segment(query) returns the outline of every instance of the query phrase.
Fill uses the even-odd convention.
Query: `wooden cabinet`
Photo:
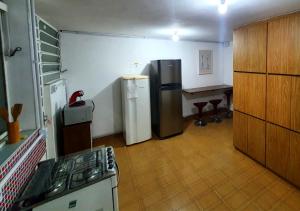
[[[290,152],[290,131],[287,129],[268,123],[267,122],[266,155],[266,166],[270,169],[277,173],[279,175],[286,178],[287,176]]]
[[[268,75],[267,88],[267,121],[288,128],[290,128],[291,106],[291,88],[292,78],[291,76],[275,75]]]
[[[260,120],[256,118],[249,116],[248,115],[248,120],[247,125],[248,129],[247,131],[248,133],[247,138],[248,142],[247,146],[248,146],[247,151],[250,157],[251,157],[262,164],[265,165],[265,151],[266,129],[266,125],[265,121]]]
[[[247,96],[245,87],[247,87],[248,82],[247,75],[243,73],[241,73],[235,72],[233,76],[233,99],[234,109],[244,112],[246,111],[246,104]]]
[[[233,67],[234,71],[244,71],[248,69],[247,66],[247,42],[248,30],[245,26],[234,31],[233,36],[233,56],[234,58],[233,63]]]
[[[234,84],[233,89],[234,89],[233,93],[234,95],[233,99],[234,103],[234,108],[239,111],[249,114],[261,119],[265,119],[266,91],[266,74],[243,73],[235,72],[234,75]]]
[[[266,75],[264,74],[247,74],[248,76],[247,75],[248,80],[247,87],[245,87],[246,91],[246,96],[247,100],[246,109],[247,113],[261,119],[265,119],[266,96]]]
[[[290,15],[273,19],[268,22],[268,51],[267,58],[268,56],[267,68],[269,73],[286,74],[300,75],[300,13],[296,13]]]
[[[267,23],[263,22],[253,24],[248,27],[248,47],[247,45],[248,51],[248,65],[247,70],[250,72],[262,72],[262,73],[266,72],[266,61],[267,51],[266,53],[267,47]]]
[[[234,31],[233,39],[234,61],[233,65],[235,71],[252,72],[260,72],[262,73],[266,72],[266,56],[267,34],[267,22],[259,22],[251,25],[240,28]]]
[[[235,30],[233,36],[233,66],[234,70],[233,83],[233,102],[234,106],[233,129],[233,141],[235,147],[269,168],[276,173],[300,187],[300,12],[272,19],[265,22],[261,22],[248,25]]]
[[[296,131],[299,132],[300,132],[300,77],[292,77],[292,81],[291,106],[291,129]]]
[[[300,134],[295,132],[290,132],[290,152],[289,156],[288,175],[288,180],[300,187]]]
[[[64,139],[63,141],[64,155],[65,155],[81,151],[87,149],[91,149],[92,145],[91,122],[85,122],[79,124],[64,126],[63,131],[63,135]]]
[[[244,114],[236,111],[234,111],[233,120],[233,142],[235,147],[242,151],[242,152],[247,153],[247,136],[248,132],[247,121],[247,115]]]
[[[234,133],[233,138],[234,142],[234,146],[251,157],[264,165],[265,165],[265,138],[266,130],[265,121],[250,116],[234,110],[233,122],[234,126]]]

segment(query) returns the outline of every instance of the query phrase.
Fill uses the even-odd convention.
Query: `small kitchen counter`
[[[189,94],[197,94],[207,92],[220,91],[224,91],[233,89],[233,86],[231,85],[222,84],[220,85],[208,86],[192,88],[190,89],[183,89],[183,92]]]
[[[36,130],[34,129],[30,130],[27,130],[21,131],[21,138],[22,138],[18,143],[12,144],[7,144],[6,142],[8,141],[8,137],[6,137],[0,142],[4,144],[0,149],[0,165],[1,165],[17,150],[24,142],[26,140],[32,135],[33,135]],[[4,142],[6,143],[3,143]]]

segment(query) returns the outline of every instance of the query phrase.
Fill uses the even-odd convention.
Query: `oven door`
[[[114,203],[112,183],[111,178],[109,178],[93,184],[80,189],[68,194],[62,196],[56,199],[48,201],[41,205],[37,207],[33,208],[33,211],[47,211],[51,210],[68,211],[107,211],[105,210],[119,211],[116,209],[114,209]]]

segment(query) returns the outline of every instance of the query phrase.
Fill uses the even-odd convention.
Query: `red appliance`
[[[69,100],[69,106],[72,107],[80,106],[85,105],[85,101],[81,100],[81,98],[84,94],[83,90],[77,90],[79,91],[75,91],[71,96]],[[78,99],[79,97],[79,101]]]

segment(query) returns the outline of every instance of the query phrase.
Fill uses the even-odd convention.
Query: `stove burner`
[[[76,158],[76,163],[80,163],[84,162],[95,161],[96,159],[96,153],[92,152],[86,154],[80,155]]]
[[[66,187],[66,182],[67,178],[59,178],[59,180],[58,178],[50,188],[48,193],[47,196],[51,196],[55,195],[64,191]]]
[[[83,172],[78,172],[80,173],[75,173],[72,175],[70,189],[71,187],[71,189],[82,185],[86,183],[86,182]]]
[[[97,162],[97,154],[94,152],[89,152],[89,153],[77,156],[75,159],[75,165],[74,170],[78,171],[79,170],[85,169],[89,167],[93,167],[96,166]]]
[[[87,170],[85,175],[86,175],[87,180],[90,181],[94,180],[100,177],[101,175],[102,177],[102,168],[101,166],[96,168],[90,169]]]

